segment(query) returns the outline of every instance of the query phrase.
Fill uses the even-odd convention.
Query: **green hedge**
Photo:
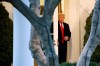
[[[9,14],[6,10],[4,6],[0,3],[0,63],[3,63],[1,64],[5,63],[9,66],[8,64],[11,64],[13,61],[13,23],[11,19],[9,18]],[[1,66],[5,66],[7,65],[3,65]]]
[[[60,66],[76,66],[76,63],[69,63],[63,62],[65,63],[60,64]]]
[[[86,20],[86,24],[85,29],[86,32],[84,36],[84,45],[85,45],[88,39],[90,34],[91,24],[92,17],[93,13],[93,11],[92,11],[89,16]],[[100,45],[98,45],[95,50],[95,51],[91,57],[91,62],[98,62],[99,64],[100,60]]]
[[[76,66],[76,63],[65,63],[67,62],[60,64],[60,66]],[[89,66],[100,66],[100,63],[91,62]]]

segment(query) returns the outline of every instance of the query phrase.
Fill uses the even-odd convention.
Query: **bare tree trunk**
[[[20,0],[5,0],[9,2],[23,14],[30,22],[36,31],[36,33],[35,31],[32,38],[31,36],[32,41],[31,39],[31,43],[34,43],[34,45],[31,44],[30,47],[31,50],[33,55],[34,55],[34,58],[36,58],[38,63],[39,63],[40,66],[58,66],[59,62],[58,64],[58,58],[56,54],[55,55],[54,45],[50,35],[50,27],[53,14],[56,7],[61,1],[62,0],[45,0],[44,11],[43,16],[41,17],[37,16],[36,13],[29,8]],[[34,0],[32,1],[37,1],[35,0]]]
[[[96,47],[98,47],[96,46],[100,44],[100,0],[96,0],[96,2],[93,15],[92,19],[92,23],[91,32],[88,40],[81,54],[77,63],[77,66],[89,66],[90,61],[91,57],[91,56],[95,50]]]
[[[32,54],[32,58],[33,56],[34,60],[35,58],[38,64],[38,66],[45,66],[45,65],[47,61],[42,49],[42,45],[41,45],[39,36],[37,32],[33,26],[31,26],[31,33],[29,47]],[[39,5],[40,7],[39,2],[40,4],[39,0],[29,0],[30,4],[30,9],[37,14],[38,17],[40,13],[39,7],[38,9]]]

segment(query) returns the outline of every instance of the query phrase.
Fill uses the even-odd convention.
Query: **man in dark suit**
[[[68,24],[64,22],[65,16],[64,14],[60,13],[58,16],[58,44],[59,42],[58,47],[58,52],[59,62],[60,64],[64,62],[66,62],[67,52],[67,40],[68,42],[71,36],[71,34],[70,29]],[[53,22],[51,25],[51,34],[53,31]]]

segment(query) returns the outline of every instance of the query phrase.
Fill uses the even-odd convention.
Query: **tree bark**
[[[90,61],[91,57],[91,56],[95,50],[96,47],[98,47],[96,46],[100,44],[100,0],[96,0],[94,11],[92,19],[92,23],[90,35],[88,40],[81,54],[77,63],[77,66],[89,66]]]
[[[43,52],[41,42],[38,34],[35,28],[31,25],[31,34],[30,39],[29,48],[32,54],[32,58],[33,56],[34,60],[35,58],[38,64],[38,66],[45,66],[47,62],[46,58]],[[41,6],[38,4],[40,3],[39,0],[29,0],[30,4],[30,9],[34,12],[35,12],[38,17],[39,15],[40,11],[39,13],[39,8],[37,7]]]
[[[31,43],[34,43],[30,45],[30,48],[32,52],[32,56],[33,54],[35,59],[36,58],[39,65],[42,66],[59,66],[58,63],[59,65],[58,60],[58,58],[56,54],[54,49],[54,45],[50,35],[50,27],[52,19],[53,14],[56,7],[61,1],[62,0],[45,0],[44,11],[43,16],[41,17],[37,16],[37,14],[29,8],[20,0],[5,0],[9,2],[23,14],[30,22],[34,28],[36,32],[34,32],[33,37],[31,37],[32,41],[31,39]],[[37,1],[35,0],[34,0],[32,1]],[[31,3],[31,0],[30,1]]]

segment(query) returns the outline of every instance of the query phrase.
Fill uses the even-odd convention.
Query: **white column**
[[[77,62],[79,55],[79,46],[80,42],[78,41],[80,41],[79,30],[79,0],[69,0],[68,4],[69,2],[68,7],[68,16],[69,24],[71,32],[71,37],[72,41],[71,39],[72,47],[71,46],[72,50],[70,61],[73,62]]]
[[[62,13],[64,13],[65,8],[64,10],[65,7],[64,4],[65,6],[64,1],[66,0],[61,0],[61,3]]]
[[[14,16],[13,14],[14,18],[14,34],[12,35],[14,35],[13,39],[14,37],[13,42],[14,42],[13,47],[13,66],[33,66],[33,59],[30,52],[29,47],[30,33],[30,22],[28,22],[28,21],[20,12],[15,9],[14,10],[14,14],[13,12]],[[28,3],[29,5],[28,0],[23,0],[23,2],[25,2],[28,6]]]
[[[56,7],[53,18],[54,25],[53,23],[54,29],[53,27],[54,31],[54,41],[56,42],[53,42],[57,45],[54,46],[57,56],[58,54],[58,44],[57,46],[58,42],[58,7]]]

